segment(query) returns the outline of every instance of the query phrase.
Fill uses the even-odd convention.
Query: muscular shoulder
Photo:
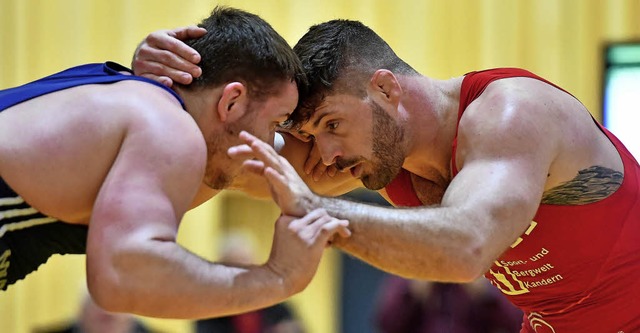
[[[111,102],[105,103],[112,111],[118,113],[125,125],[125,144],[133,144],[137,149],[141,149],[145,152],[151,152],[159,157],[164,155],[172,156],[174,161],[191,161],[186,164],[195,165],[204,165],[205,151],[204,139],[197,125],[193,119],[181,106],[178,100],[162,88],[146,83],[138,81],[123,81],[114,84],[113,92],[109,98]]]
[[[129,91],[122,92],[123,96],[129,96],[128,100],[120,102],[122,116],[126,118],[126,129],[117,161],[114,165],[118,170],[121,179],[135,178],[146,187],[159,187],[181,211],[187,208],[200,186],[206,165],[206,145],[202,134],[192,117],[184,110],[173,96],[159,88],[148,84],[142,87],[136,87],[142,82],[131,82]]]
[[[104,85],[93,85],[89,94],[92,96],[92,101],[96,106],[123,111],[134,111],[128,116],[135,120],[135,115],[142,116],[152,116],[161,117],[165,115],[171,117],[188,114],[182,108],[179,101],[168,91],[160,87],[145,82],[133,80],[124,80],[112,84]],[[157,110],[157,112],[145,113],[153,110]]]
[[[191,117],[181,106],[178,100],[167,91],[154,85],[138,81],[128,80],[115,83],[108,87],[108,93],[103,95],[93,94],[98,100],[94,101],[98,106],[111,113],[108,117],[122,117],[125,122],[134,129],[138,126],[142,126],[141,130],[160,130],[169,131],[166,135],[170,135],[173,131],[184,129],[192,129],[186,133],[197,130],[197,126]]]
[[[542,118],[547,101],[542,98],[542,92],[545,87],[539,86],[547,84],[528,78],[509,78],[492,82],[479,97],[470,104],[464,112],[460,125],[475,128],[474,126],[484,126],[517,125],[520,120],[524,120],[541,117]]]
[[[552,135],[561,116],[556,111],[561,103],[566,103],[565,98],[573,98],[558,89],[538,80],[529,78],[509,78],[492,82],[479,97],[466,108],[460,123],[461,134],[481,135],[488,134],[499,137],[505,134],[507,137],[528,135],[536,137]]]
[[[97,94],[93,91],[93,102],[96,108],[102,109],[97,116],[106,122],[115,122],[114,127],[120,128],[122,132],[122,142],[120,152],[131,156],[144,157],[149,161],[153,160],[172,163],[157,164],[157,168],[168,167],[179,169],[185,169],[185,173],[193,174],[193,171],[204,167],[206,155],[206,150],[203,137],[197,125],[193,119],[181,106],[178,100],[162,88],[140,81],[127,80],[97,88],[105,90],[103,94]]]
[[[569,95],[541,81],[529,78],[510,78],[496,81],[490,84],[482,94],[468,106],[460,120],[458,134],[459,151],[461,159],[475,151],[496,156],[509,153],[533,153],[538,154],[537,158],[544,154],[549,160],[556,154],[558,138],[562,135],[561,120],[556,110],[560,107],[556,104],[567,102],[557,94]]]

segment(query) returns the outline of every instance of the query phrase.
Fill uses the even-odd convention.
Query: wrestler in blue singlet
[[[23,278],[28,274],[34,271],[53,254],[85,254],[86,248],[87,226],[69,224],[44,215],[33,208],[8,186],[0,176],[0,290],[5,290],[8,286]],[[134,80],[141,81],[161,87],[176,97],[184,108],[184,104],[181,98],[173,91],[157,82],[142,77],[130,75],[131,71],[123,66],[112,62],[97,64],[90,64],[74,67],[66,70],[21,86],[0,91],[0,112],[10,107],[33,98],[54,92],[86,84],[106,84],[126,80]]]

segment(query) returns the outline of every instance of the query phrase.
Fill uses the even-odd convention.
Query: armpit
[[[413,185],[415,191],[417,196],[424,205],[431,205],[440,204],[445,192],[448,185],[444,180],[440,180],[440,185],[434,181],[420,177],[414,174],[411,174],[411,178]]]
[[[544,192],[541,203],[555,205],[581,205],[596,202],[604,199],[611,195],[621,186],[623,179],[623,175],[621,172],[599,166],[593,166],[586,169],[580,170],[575,178],[571,180]]]

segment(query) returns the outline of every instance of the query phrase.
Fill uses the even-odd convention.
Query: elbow
[[[129,303],[126,293],[122,293],[122,289],[106,279],[88,279],[88,290],[94,302],[102,309],[109,312],[121,312],[134,313],[133,309],[128,305]]]
[[[459,270],[454,281],[451,282],[462,283],[469,283],[474,281],[483,276],[486,271],[486,267],[482,265],[479,265],[477,260],[469,260],[462,264],[464,267]]]
[[[454,268],[456,281],[452,282],[467,283],[472,282],[483,276],[488,270],[499,255],[496,251],[500,250],[496,247],[496,239],[491,232],[469,228],[458,234],[458,242],[450,242],[454,247],[452,253],[458,254],[452,258],[454,261],[450,267]]]
[[[451,266],[456,267],[454,275],[453,273],[454,280],[450,282],[465,283],[472,282],[483,276],[493,261],[493,258],[489,255],[486,247],[478,244],[475,244],[459,251],[462,255],[458,257],[457,263]]]
[[[109,312],[117,312],[136,313],[134,307],[136,295],[130,290],[126,284],[126,278],[112,267],[107,270],[105,265],[92,265],[91,262],[87,262],[87,285],[89,293],[96,304],[101,308]]]

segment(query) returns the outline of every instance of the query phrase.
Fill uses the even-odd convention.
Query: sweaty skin
[[[471,281],[484,272],[491,264],[528,226],[542,198],[546,202],[571,202],[561,198],[569,193],[567,184],[581,181],[575,176],[595,166],[610,178],[622,173],[622,164],[616,150],[594,124],[588,112],[575,98],[545,83],[526,78],[505,79],[492,83],[486,91],[468,107],[457,129],[456,124],[462,77],[446,81],[435,80],[419,75],[402,75],[385,70],[376,70],[367,87],[367,101],[345,94],[328,94],[315,111],[314,115],[299,131],[291,132],[296,138],[313,142],[313,149],[291,149],[285,158],[278,158],[268,145],[263,146],[243,134],[243,138],[254,149],[237,147],[228,152],[239,159],[257,157],[263,162],[248,161],[244,164],[258,174],[267,174],[273,194],[285,212],[300,214],[313,207],[325,207],[329,212],[350,220],[354,236],[344,241],[338,240],[335,244],[350,253],[388,271],[405,276],[450,281]],[[407,151],[402,167],[411,173],[413,188],[425,207],[399,210],[377,207],[314,195],[300,179],[299,173],[309,186],[321,194],[332,195],[362,186],[358,181],[343,179],[337,182],[340,192],[323,184],[332,182],[325,172],[327,166],[335,166],[336,161],[359,156],[364,162],[337,174],[349,174],[352,168],[360,176],[371,172],[371,157],[371,142],[378,133],[372,133],[371,112],[366,112],[372,100],[404,127],[406,140],[396,147]],[[189,48],[174,40],[166,49],[170,54],[168,64],[179,73],[192,72],[196,65],[181,57]],[[156,55],[165,48],[159,41],[172,37],[161,34],[142,43],[148,59],[161,59]],[[457,135],[458,145],[456,158],[460,172],[454,179],[451,174],[451,146]],[[615,191],[614,186],[604,190],[596,190],[596,201]],[[285,145],[301,146],[288,136]],[[385,188],[377,191],[389,201]],[[405,253],[421,253],[425,255],[406,257]],[[296,168],[286,167],[288,158]],[[182,77],[167,73],[179,82]],[[323,177],[325,181],[310,181]],[[576,146],[587,147],[577,151]]]
[[[576,179],[576,175],[594,165],[620,173],[622,169],[620,157],[608,139],[599,131],[582,105],[571,96],[542,82],[525,78],[503,79],[491,84],[485,93],[466,110],[458,132],[458,154],[456,158],[461,173],[451,180],[440,202],[424,202],[428,207],[396,210],[317,196],[307,189],[284,158],[277,158],[271,148],[245,134],[241,136],[262,162],[250,161],[244,163],[256,173],[265,173],[277,198],[287,198],[277,201],[288,211],[301,213],[312,207],[322,206],[331,214],[350,220],[353,237],[346,241],[338,240],[335,244],[342,249],[390,272],[409,277],[443,281],[469,282],[483,274],[491,264],[528,226],[544,194],[548,195]],[[362,135],[350,122],[362,122],[361,116],[356,119],[336,107],[325,122],[340,118],[342,130],[323,129],[323,123],[313,127],[314,117],[305,126],[320,146],[323,140],[348,152],[355,136]],[[410,153],[403,167],[420,177],[419,165],[413,165],[411,160],[420,160],[420,155]],[[572,115],[570,124],[560,124],[548,114]],[[550,101],[547,105],[539,105],[528,95],[532,91]],[[418,181],[413,183],[419,196],[428,197]],[[452,138],[452,127],[445,127],[439,135]],[[588,151],[575,151],[575,143],[585,143]],[[247,156],[247,149],[235,148],[229,151],[232,155],[242,151]],[[527,108],[531,110],[517,117],[513,111]],[[331,154],[337,150],[329,151],[324,163],[333,159]],[[420,253],[424,255],[407,257],[405,253]],[[611,193],[615,187],[605,193],[600,199]],[[432,177],[424,172],[424,179]],[[541,138],[534,142],[531,137]],[[453,99],[450,104],[458,106]]]
[[[292,135],[314,147],[300,152],[303,162],[290,156],[279,156],[270,146],[246,133],[240,135],[246,144],[228,149],[229,156],[245,161],[246,169],[268,179],[272,194],[282,210],[298,216],[315,207],[324,207],[330,214],[349,219],[353,237],[333,242],[337,247],[384,270],[404,277],[451,282],[470,282],[483,274],[526,314],[522,332],[547,331],[575,331],[587,327],[599,331],[636,331],[640,326],[637,310],[638,250],[638,163],[615,137],[600,126],[578,100],[557,86],[519,68],[500,68],[469,73],[463,77],[442,81],[421,75],[398,57],[380,37],[358,21],[335,20],[312,26],[293,48],[308,73],[311,88],[292,115]],[[387,208],[320,196],[333,193],[316,191],[327,179],[327,174],[348,174],[394,203],[412,207]],[[340,189],[359,186],[353,182],[345,181]]]
[[[98,304],[109,311],[134,313],[153,317],[202,318],[242,312],[279,302],[303,289],[311,279],[327,243],[338,231],[346,236],[346,222],[329,217],[322,209],[298,218],[283,215],[276,221],[273,248],[268,260],[264,265],[244,266],[225,265],[208,262],[194,255],[175,242],[180,221],[185,211],[219,192],[203,184],[208,163],[206,137],[219,130],[206,114],[185,111],[174,97],[159,87],[136,81],[123,81],[112,84],[79,86],[34,98],[0,112],[0,174],[11,188],[42,213],[66,222],[89,225],[87,245],[87,273],[89,290]],[[293,107],[295,100],[290,98],[296,84],[283,85],[282,94],[272,98],[256,113],[257,117],[269,118]],[[198,101],[204,105],[216,100],[216,94],[224,94],[221,88]],[[247,101],[234,100],[234,110],[241,115]],[[194,103],[196,96],[186,104]]]

